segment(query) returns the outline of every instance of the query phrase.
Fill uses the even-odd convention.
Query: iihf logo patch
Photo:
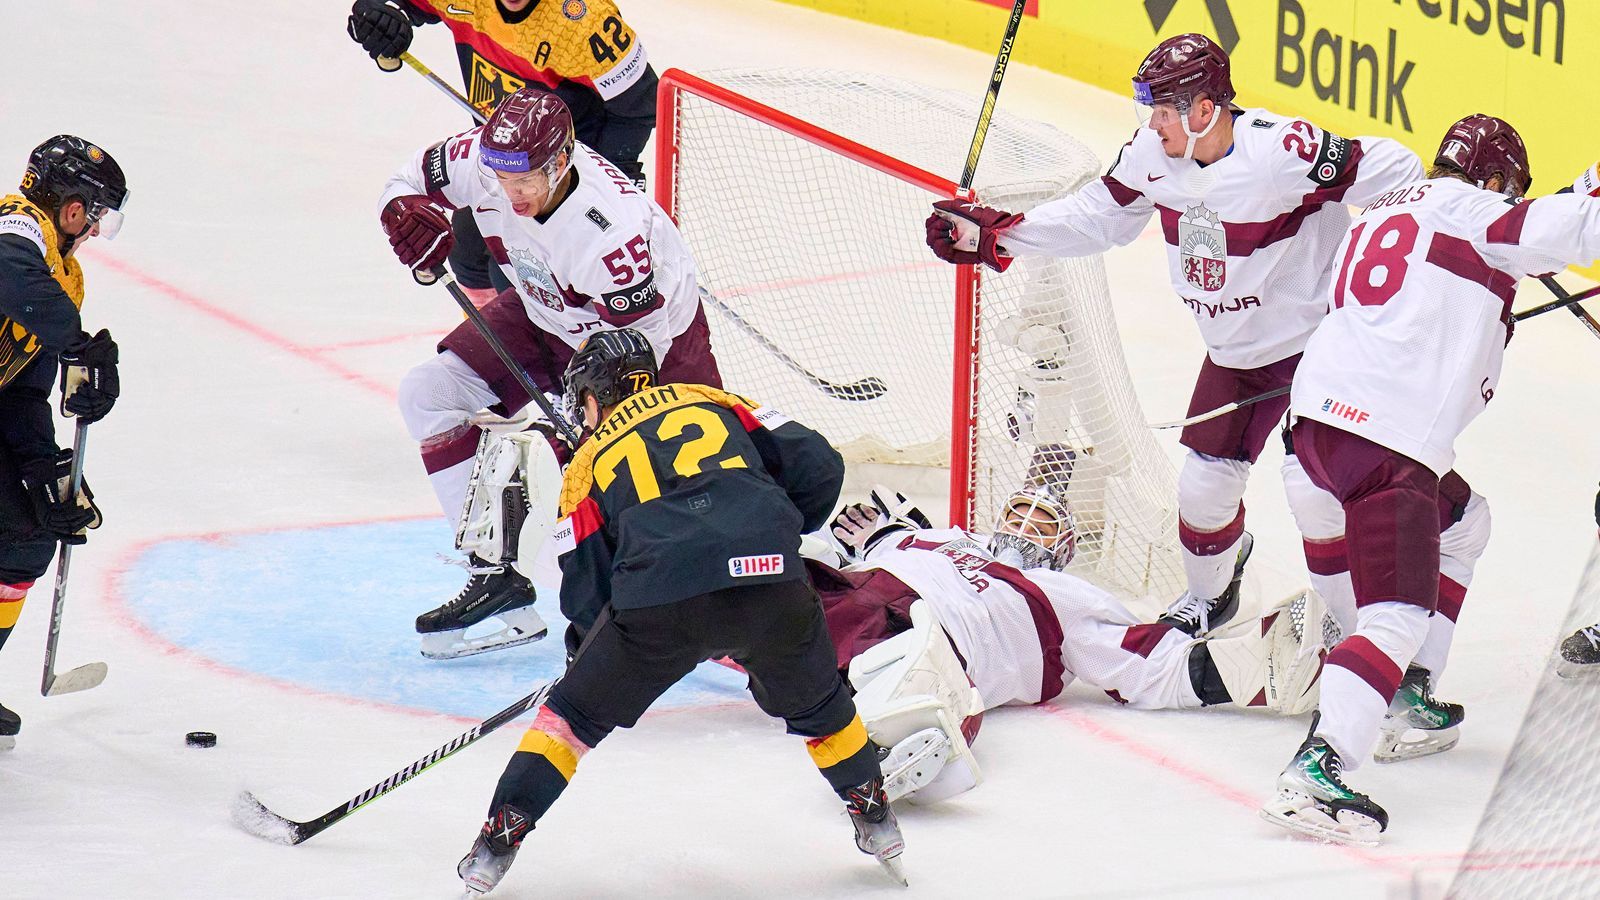
[[[781,574],[784,570],[784,558],[782,554],[768,554],[764,555],[737,557],[728,559],[728,566],[730,577],[749,577]]]

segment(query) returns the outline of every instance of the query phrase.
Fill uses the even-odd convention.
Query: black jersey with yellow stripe
[[[732,394],[701,385],[667,384],[632,395],[619,404],[577,451],[566,471],[561,498],[562,517],[553,534],[562,569],[562,609],[569,619],[587,628],[606,601],[620,609],[662,605],[731,586],[806,578],[798,552],[800,534],[820,528],[836,503],[845,472],[841,456],[821,435],[778,413]]]
[[[61,349],[82,334],[78,312],[84,297],[83,273],[76,258],[62,256],[56,227],[51,215],[20,194],[0,196],[0,390],[13,383],[45,349]]]
[[[520,13],[507,13],[493,0],[404,0],[426,21],[444,21],[455,39],[471,103],[487,116],[508,95],[531,83],[553,90],[568,81],[588,86],[605,101],[616,97],[644,77],[648,62],[642,42],[624,21],[613,0],[536,0]]]

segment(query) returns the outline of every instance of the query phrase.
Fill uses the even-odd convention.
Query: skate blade
[[[1458,726],[1436,731],[1409,729],[1392,735],[1387,733],[1374,752],[1374,762],[1384,764],[1418,758],[1447,751],[1459,743],[1460,736]],[[1423,735],[1420,740],[1405,740],[1405,735],[1413,732]]]
[[[1380,842],[1381,829],[1376,821],[1365,815],[1349,810],[1340,811],[1338,818],[1331,817],[1321,810],[1313,799],[1297,792],[1283,791],[1278,797],[1264,805],[1259,811],[1261,818],[1287,830],[1327,842],[1370,847],[1377,847]]]
[[[876,857],[881,866],[890,877],[903,887],[909,887],[909,883],[905,873],[903,862],[901,858],[903,843],[889,849]]]
[[[924,787],[935,779],[948,760],[949,738],[939,729],[926,729],[896,744],[893,753],[883,761],[882,766],[887,772],[884,781],[884,789],[887,799],[892,803]]]
[[[521,624],[507,624],[497,631],[474,638],[465,637],[466,629],[460,629],[423,634],[420,653],[427,658],[437,660],[453,659],[521,645],[541,640],[548,635],[548,628],[542,619],[530,609],[526,608],[518,611]]]
[[[1576,663],[1562,658],[1557,661],[1555,671],[1558,676],[1567,679],[1577,679],[1591,677],[1600,673],[1600,663],[1590,664]]]

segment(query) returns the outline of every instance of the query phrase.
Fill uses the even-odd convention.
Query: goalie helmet
[[[90,229],[98,223],[101,236],[112,239],[120,228],[128,194],[124,174],[114,159],[98,146],[74,135],[56,135],[33,149],[20,185],[21,192],[28,200],[53,213],[72,200],[84,202]]]
[[[653,348],[643,334],[631,327],[594,333],[584,341],[570,361],[563,378],[567,410],[573,421],[582,421],[583,399],[585,394],[593,396],[602,409],[612,406],[631,395],[657,386],[658,368]]]
[[[1516,130],[1504,120],[1484,114],[1472,114],[1456,122],[1446,133],[1434,161],[1435,166],[1443,165],[1460,172],[1481,188],[1496,174],[1503,178],[1502,193],[1514,197],[1523,197],[1531,186],[1531,174],[1526,147]]]
[[[1074,520],[1066,500],[1057,496],[1054,490],[1043,484],[1029,482],[1010,495],[1003,506],[987,547],[1001,563],[1012,559],[1017,568],[1048,568],[1059,571],[1071,562],[1075,554],[1076,537]]]
[[[553,93],[538,89],[525,87],[510,95],[500,104],[482,127],[479,148],[480,173],[492,190],[498,190],[497,173],[513,175],[543,170],[552,189],[570,168],[575,142],[575,133],[572,115],[565,103]]]

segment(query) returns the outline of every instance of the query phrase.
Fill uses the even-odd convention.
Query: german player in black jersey
[[[565,374],[566,400],[593,434],[581,445],[564,476],[560,520],[550,535],[562,567],[562,611],[584,632],[581,643],[501,777],[480,836],[457,869],[470,891],[487,892],[499,883],[528,832],[564,790],[582,756],[618,727],[631,727],[659,696],[704,660],[727,656],[745,668],[757,704],[805,739],[813,760],[849,809],[859,849],[874,856],[903,884],[899,858],[904,842],[883,790],[878,749],[869,739],[836,663],[820,605],[798,554],[801,533],[822,527],[837,500],[844,472],[841,456],[816,432],[740,397],[698,384],[657,384],[657,365],[648,340],[631,328],[594,333],[574,355]]]
[[[68,484],[73,463],[72,450],[57,447],[50,402],[60,368],[63,383],[62,412],[92,423],[107,414],[118,396],[117,347],[105,329],[91,337],[83,330],[79,312],[84,296],[83,272],[74,252],[90,236],[112,237],[120,227],[127,191],[121,167],[101,148],[73,135],[58,135],[33,149],[18,192],[0,198],[0,647],[16,625],[28,591],[48,567],[58,542],[83,543],[85,529],[98,526],[99,514],[85,485],[70,502]],[[20,717],[0,705],[0,749],[10,748],[20,728]]]

